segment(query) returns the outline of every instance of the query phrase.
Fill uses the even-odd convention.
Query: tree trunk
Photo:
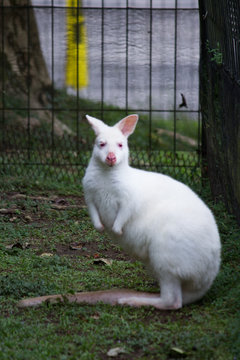
[[[0,106],[8,111],[5,112],[5,126],[10,124],[14,126],[19,122],[24,129],[39,126],[43,123],[47,123],[55,135],[61,136],[65,133],[72,134],[72,132],[66,125],[62,123],[48,110],[51,106],[53,93],[54,89],[48,73],[44,58],[41,49],[37,25],[33,8],[31,6],[31,0],[4,0],[3,5],[0,9],[0,20],[3,39],[0,42],[0,87],[2,91],[2,95],[0,101]]]
[[[4,88],[6,96],[16,95],[16,91],[22,98],[23,102],[27,102],[30,107],[37,107],[46,105],[46,99],[44,95],[45,91],[51,87],[51,82],[49,78],[45,62],[41,50],[37,26],[33,9],[28,5],[31,5],[31,1],[23,0],[18,0],[18,7],[15,0],[5,0],[4,5],[0,10],[0,17],[3,22],[3,29],[2,33],[4,46],[1,50],[2,63],[3,67],[3,78],[1,78],[1,84]]]

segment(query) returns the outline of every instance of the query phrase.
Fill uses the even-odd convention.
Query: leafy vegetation
[[[240,339],[239,335],[240,317],[239,255],[240,251],[239,230],[233,217],[227,213],[222,203],[213,203],[207,189],[202,189],[201,194],[215,213],[221,235],[223,248],[221,270],[212,288],[201,302],[184,307],[181,311],[164,312],[149,308],[136,309],[128,307],[117,306],[113,307],[101,304],[93,306],[64,303],[53,305],[46,304],[38,308],[19,309],[16,304],[21,298],[49,294],[65,294],[80,291],[116,288],[122,287],[146,291],[158,291],[158,286],[148,274],[140,263],[131,259],[112,243],[106,235],[96,233],[91,224],[83,201],[80,181],[62,182],[44,177],[39,169],[39,178],[32,181],[30,177],[22,177],[3,175],[0,180],[0,209],[7,209],[0,216],[0,306],[1,310],[0,325],[0,358],[4,360],[20,359],[24,360],[43,359],[108,359],[107,353],[110,349],[120,347],[126,351],[116,358],[123,359],[173,359],[177,358],[223,360],[237,359],[240,349]],[[113,265],[97,265],[93,260],[99,257],[113,259]],[[78,250],[72,250],[75,244]]]
[[[223,61],[223,55],[220,47],[220,43],[218,42],[217,41],[216,48],[211,48],[210,45],[209,41],[207,39],[206,46],[207,50],[210,56],[211,56],[210,60],[218,65],[222,65]]]

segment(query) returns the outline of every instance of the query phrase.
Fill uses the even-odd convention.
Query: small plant
[[[221,43],[217,42],[217,47],[212,49],[210,46],[209,40],[208,39],[206,43],[206,47],[208,51],[208,52],[211,56],[211,61],[216,63],[218,65],[222,65],[223,61],[223,55],[221,51],[220,44]]]

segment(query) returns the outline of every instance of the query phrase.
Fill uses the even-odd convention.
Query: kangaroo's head
[[[132,134],[136,126],[138,119],[138,115],[133,114],[126,117],[121,120],[113,126],[109,126],[100,120],[90,116],[86,115],[87,120],[92,127],[96,135],[95,143],[93,153],[93,157],[98,161],[105,166],[110,167],[116,167],[120,164],[128,163],[128,155],[129,153],[127,140],[128,136]]]

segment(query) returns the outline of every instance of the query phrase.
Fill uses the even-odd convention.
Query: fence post
[[[206,156],[207,162],[207,170],[213,195],[217,199],[222,196],[229,211],[234,213],[240,225],[240,81],[235,70],[237,60],[240,55],[240,49],[234,49],[234,51],[225,51],[225,44],[234,44],[235,37],[239,36],[239,32],[234,32],[234,25],[237,29],[240,22],[240,16],[238,0],[232,1],[231,4],[219,1],[219,8],[216,12],[213,0],[199,0],[201,32],[201,50],[200,73],[200,99],[203,123],[203,156]],[[230,13],[234,14],[236,22],[231,23]]]

